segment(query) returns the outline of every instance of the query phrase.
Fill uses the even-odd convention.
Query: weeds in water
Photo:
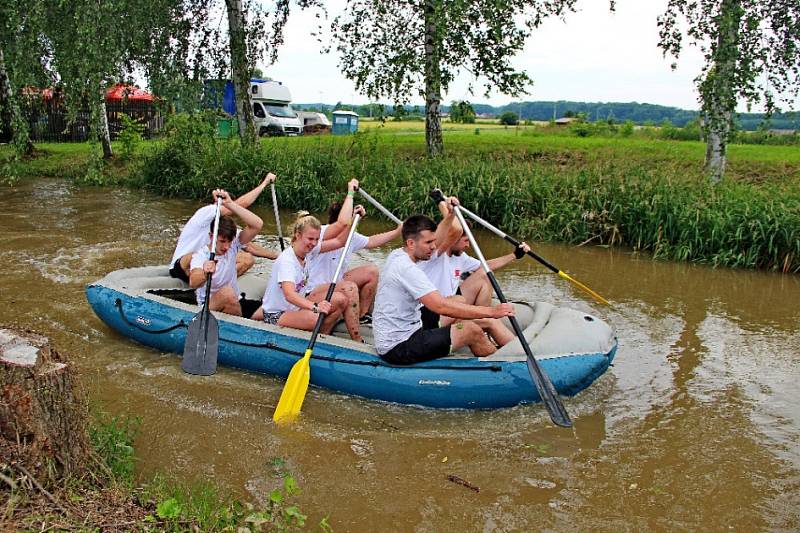
[[[652,254],[656,258],[702,262],[714,265],[800,272],[800,186],[797,179],[776,178],[765,184],[729,179],[716,187],[710,186],[690,154],[701,156],[702,143],[626,140],[611,149],[608,139],[550,139],[528,136],[526,144],[511,136],[504,149],[492,149],[495,143],[457,132],[448,138],[448,156],[436,159],[426,158],[409,139],[369,133],[346,138],[271,139],[256,147],[243,147],[236,141],[218,140],[190,121],[175,127],[173,135],[152,150],[139,177],[141,185],[163,194],[206,198],[210,190],[220,185],[239,195],[253,187],[268,169],[279,175],[279,200],[282,207],[323,211],[332,199],[340,197],[350,177],[359,177],[366,190],[401,218],[417,213],[436,214],[427,194],[434,186],[459,197],[464,205],[506,231],[527,240],[548,240],[579,244],[625,246]]]

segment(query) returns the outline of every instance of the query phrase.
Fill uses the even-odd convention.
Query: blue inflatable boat
[[[330,335],[319,335],[311,361],[311,384],[335,391],[383,401],[439,408],[498,408],[541,401],[527,368],[525,355],[518,341],[507,344],[490,357],[476,358],[467,353],[454,353],[447,357],[411,366],[393,366],[379,358],[371,345],[351,341],[342,324]],[[113,272],[86,287],[86,296],[95,313],[109,326],[124,336],[144,345],[166,352],[182,354],[188,323],[198,311],[192,290],[184,283],[169,276],[167,266],[126,269]],[[561,395],[575,395],[601,376],[612,362],[617,348],[616,334],[605,322],[589,314],[544,303],[516,303],[517,317],[535,356]],[[219,324],[218,364],[249,371],[285,377],[306,349],[311,333],[214,312]],[[257,305],[265,289],[268,273],[247,274],[240,279],[240,287],[249,301]],[[372,337],[371,326],[362,326],[362,336],[369,341]]]

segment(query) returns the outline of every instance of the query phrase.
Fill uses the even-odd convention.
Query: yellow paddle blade
[[[312,353],[312,349],[307,349],[304,355],[292,368],[289,374],[273,416],[274,423],[290,423],[295,420],[301,409],[306,394],[310,379],[310,358]]]
[[[559,276],[569,281],[584,291],[592,296],[600,302],[610,306],[610,303],[604,298],[580,282],[574,279],[564,272],[559,270],[558,273]]]

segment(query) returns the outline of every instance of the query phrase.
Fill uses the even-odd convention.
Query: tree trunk
[[[707,74],[701,85],[700,90],[703,103],[703,112],[707,138],[705,165],[710,180],[715,184],[720,182],[724,175],[727,157],[727,147],[732,131],[732,119],[737,103],[734,87],[739,51],[739,27],[743,13],[740,0],[722,0],[720,11],[717,42],[713,54],[713,66]]]
[[[34,148],[24,117],[20,113],[19,107],[15,101],[10,79],[6,67],[2,48],[0,48],[0,130],[0,139],[4,142],[13,141],[18,151],[27,156],[33,152]]]
[[[426,141],[428,156],[433,157],[443,153],[443,143],[440,119],[441,85],[440,55],[441,45],[441,39],[438,27],[438,20],[440,8],[440,0],[425,0],[424,9],[425,35],[425,87],[426,109]]]
[[[242,0],[226,0],[227,11],[228,15],[231,67],[236,104],[236,111],[240,137],[243,143],[252,145],[257,142],[257,135],[250,96],[250,72],[247,54],[244,13],[242,7]]]
[[[0,328],[0,446],[9,461],[22,465],[38,478],[53,481],[65,474],[80,474],[85,468],[90,452],[85,424],[86,414],[81,401],[76,395],[69,367],[50,346],[47,339],[32,333]]]
[[[98,121],[99,130],[97,133],[100,138],[100,142],[103,146],[103,159],[109,159],[115,155],[111,147],[111,134],[108,130],[108,113],[106,110],[106,106],[105,93],[103,99],[99,106],[98,113]]]

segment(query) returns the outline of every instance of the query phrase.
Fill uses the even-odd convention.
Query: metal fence
[[[26,106],[26,115],[28,119],[31,139],[35,141],[62,142],[81,142],[88,140],[91,130],[90,123],[90,113],[88,108],[79,110],[71,123],[69,115],[62,103],[56,100],[47,100]],[[159,109],[153,102],[135,101],[114,101],[106,103],[106,107],[110,133],[113,140],[122,130],[122,115],[126,114],[136,121],[140,122],[144,127],[143,136],[149,137],[160,131],[163,127],[164,120]]]

